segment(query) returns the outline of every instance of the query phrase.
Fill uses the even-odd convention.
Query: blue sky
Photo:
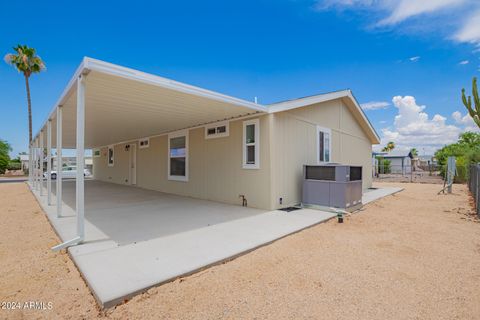
[[[22,3],[27,10],[20,15],[10,10],[0,11],[0,56],[12,51],[11,47],[19,43],[35,47],[47,65],[47,71],[31,78],[34,133],[39,128],[83,57],[88,56],[130,67],[249,100],[257,96],[261,104],[347,88],[352,89],[359,102],[365,104],[368,117],[385,141],[394,140],[400,148],[416,147],[422,152],[430,153],[443,144],[453,141],[460,132],[474,128],[460,100],[461,87],[471,88],[471,77],[480,75],[480,6],[477,0],[426,0],[422,2],[411,0],[366,0],[308,1],[304,0],[268,1],[193,1],[159,2],[138,0],[134,2],[92,1],[70,2],[58,1]],[[27,149],[28,134],[24,78],[2,61],[0,65],[0,138],[9,141],[13,147],[12,156]]]

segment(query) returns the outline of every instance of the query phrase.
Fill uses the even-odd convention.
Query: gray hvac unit
[[[304,205],[311,205],[337,208],[349,211],[354,211],[362,206],[362,166],[352,166],[337,164],[327,164],[325,165],[305,165],[303,173],[303,190],[302,201]]]

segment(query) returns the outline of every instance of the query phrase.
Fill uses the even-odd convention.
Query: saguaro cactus
[[[467,109],[469,114],[473,119],[474,120],[478,127],[480,127],[480,100],[478,92],[477,83],[476,84],[478,78],[474,77],[472,83],[472,92],[474,104],[474,107],[472,107],[472,97],[470,96],[466,97],[465,93],[465,89],[462,89],[462,99],[463,103]]]

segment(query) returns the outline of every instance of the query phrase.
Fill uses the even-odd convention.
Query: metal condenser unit
[[[342,209],[348,211],[354,211],[362,206],[362,167],[337,164],[327,164],[325,165],[304,165],[303,176],[303,180],[302,201],[304,205],[310,205],[326,207],[332,207]]]

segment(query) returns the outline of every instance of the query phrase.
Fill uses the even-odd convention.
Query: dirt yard
[[[452,195],[436,195],[441,186],[432,184],[399,184],[407,190],[371,204],[339,225],[333,220],[288,237],[229,262],[151,290],[113,309],[100,311],[76,268],[65,253],[53,253],[49,248],[59,241],[25,184],[0,184],[0,301],[5,302],[45,302],[44,310],[0,310],[0,318],[49,318],[176,319],[303,319],[480,319],[480,224],[472,214],[465,185],[455,185]]]

